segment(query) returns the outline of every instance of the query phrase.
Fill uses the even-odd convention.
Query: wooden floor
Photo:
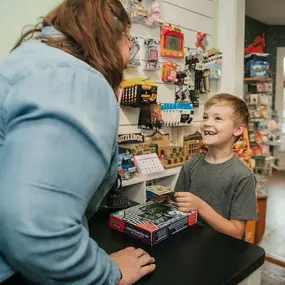
[[[263,264],[262,274],[262,278],[261,285],[284,285],[285,283],[285,268],[281,267],[277,265],[266,261],[264,265]]]
[[[262,285],[285,285],[285,172],[277,172],[279,173],[274,173],[269,182],[269,186],[267,206],[266,223],[266,229],[264,237],[259,245],[265,249],[267,258],[270,262],[266,261],[263,267],[262,278]],[[283,267],[275,264],[273,263],[278,263],[284,266]]]

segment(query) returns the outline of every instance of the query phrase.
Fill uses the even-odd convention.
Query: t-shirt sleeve
[[[256,194],[255,190],[256,186],[256,180],[253,174],[250,175],[241,179],[237,186],[234,197],[233,197],[230,215],[230,219],[233,220],[257,220],[258,218],[257,214],[256,201]]]
[[[188,192],[190,191],[191,177],[191,170],[195,161],[196,160],[192,159],[191,160],[184,164],[181,169],[176,183],[174,191],[177,192]]]

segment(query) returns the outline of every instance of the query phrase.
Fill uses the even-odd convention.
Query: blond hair
[[[226,106],[231,108],[233,110],[234,120],[236,125],[240,125],[244,124],[246,126],[248,125],[250,117],[249,112],[247,105],[244,100],[243,100],[236,96],[229,94],[225,93],[221,93],[214,96],[209,99],[205,104],[204,108],[207,109],[214,105]]]

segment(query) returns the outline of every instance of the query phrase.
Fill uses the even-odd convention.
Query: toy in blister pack
[[[199,107],[199,93],[194,90],[190,90],[190,100],[195,108]]]
[[[207,52],[207,57],[204,64],[204,68],[209,70],[211,72],[209,73],[210,79],[219,79],[221,78],[222,66],[222,55],[219,50],[215,49],[213,49]]]
[[[146,5],[144,0],[130,0],[130,13],[131,17],[134,21],[138,21],[143,20],[143,22],[148,15],[148,9]]]
[[[197,49],[204,50],[206,49],[207,43],[207,35],[206,33],[198,32],[197,31],[197,36],[196,45]]]
[[[161,129],[163,125],[161,105],[155,105],[142,105],[140,108],[138,127],[141,129],[145,129],[149,130],[154,129]]]
[[[190,100],[190,91],[188,86],[176,86],[175,97],[175,102],[189,102]]]
[[[191,77],[191,74],[189,68],[185,66],[178,66],[177,71],[177,84],[191,86],[189,85],[194,86],[194,83]]]
[[[153,128],[156,128],[161,129],[163,125],[162,111],[161,104],[154,104],[156,105],[151,105],[152,111],[152,122]]]
[[[175,63],[168,61],[169,62],[164,62],[162,68],[162,81],[167,82],[172,82],[176,83],[178,81],[177,76],[177,65]]]
[[[156,70],[160,68],[158,61],[159,57],[159,53],[158,49],[159,45],[159,41],[157,41],[152,39],[149,39],[145,40],[145,45],[147,54],[147,62],[145,68],[145,70],[150,70],[148,71],[155,70]]]
[[[161,27],[160,40],[161,57],[181,58],[184,58],[184,33],[180,30],[182,29],[175,27],[170,26],[172,25],[165,25]]]
[[[146,25],[149,26],[153,26],[161,22],[161,14],[159,1],[153,1],[149,6],[149,13],[147,18],[146,19]]]

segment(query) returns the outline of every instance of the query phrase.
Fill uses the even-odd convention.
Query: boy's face
[[[204,144],[208,146],[221,146],[229,144],[229,145],[233,145],[235,141],[236,137],[241,135],[244,129],[244,125],[238,126],[235,125],[234,117],[232,108],[225,106],[217,105],[213,105],[209,108],[204,110],[203,121],[201,124],[201,131]]]

